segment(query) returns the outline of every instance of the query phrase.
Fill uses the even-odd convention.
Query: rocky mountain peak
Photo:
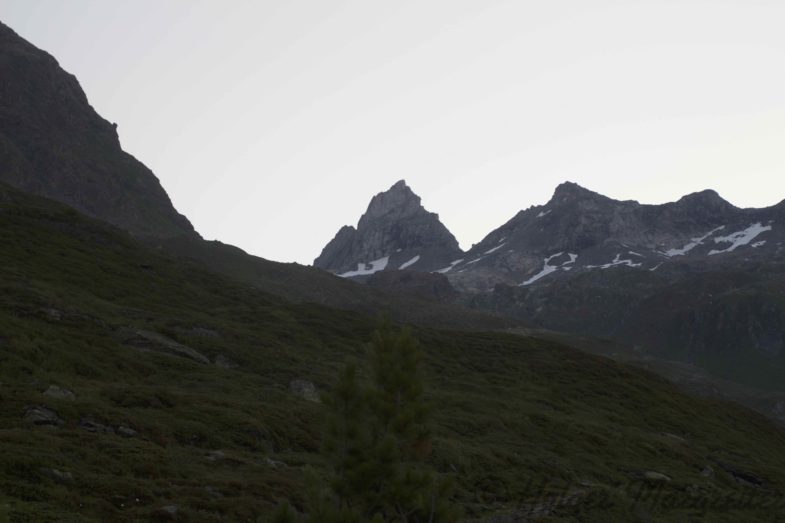
[[[382,270],[409,268],[424,271],[442,268],[462,255],[456,239],[440,221],[437,214],[429,212],[422,206],[420,197],[414,193],[404,180],[400,180],[387,190],[377,194],[373,197],[366,211],[359,220],[357,228],[343,226],[332,241],[327,244],[320,255],[314,262],[314,266],[348,277],[368,276]]]
[[[734,207],[730,203],[723,199],[716,191],[709,189],[689,194],[681,198],[677,203],[683,206],[698,206],[706,208],[720,209]]]
[[[422,212],[427,212],[422,208],[420,197],[414,193],[403,179],[397,182],[386,191],[379,193],[373,197],[366,211],[361,220],[360,225],[365,221],[381,218],[400,218],[413,215]]]
[[[600,194],[585,188],[574,182],[566,181],[557,186],[549,203],[566,203],[585,200],[608,200],[608,198]]]

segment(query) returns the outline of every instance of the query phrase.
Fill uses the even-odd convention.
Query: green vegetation
[[[327,478],[330,468],[320,451],[325,407],[291,390],[292,380],[307,380],[323,391],[333,390],[346,358],[364,359],[375,322],[361,314],[289,302],[134,242],[126,235],[61,206],[0,187],[0,518],[14,522],[79,521],[267,521],[285,499],[301,512],[306,504],[307,469]],[[455,497],[467,521],[493,514],[527,514],[558,521],[771,521],[782,515],[785,486],[785,433],[762,417],[732,404],[685,396],[662,378],[551,342],[507,334],[416,328],[413,333],[424,349],[425,398],[432,407],[432,449],[427,466],[455,478]],[[34,423],[30,407],[49,408],[63,423]],[[42,394],[52,385],[74,392],[74,399]],[[359,366],[359,377],[370,380],[373,370]]]
[[[329,409],[323,449],[329,477],[324,488],[316,487],[308,502],[306,521],[316,523],[386,522],[437,523],[458,521],[460,512],[449,501],[449,483],[437,477],[426,461],[431,452],[430,409],[424,397],[424,382],[421,369],[422,352],[408,329],[396,334],[388,324],[374,334],[371,344],[371,366],[372,384],[368,387],[359,382],[357,364],[348,363],[332,392],[326,398]],[[287,505],[278,516],[279,523],[297,521]]]

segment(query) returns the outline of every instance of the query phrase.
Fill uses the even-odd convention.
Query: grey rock
[[[708,478],[713,478],[715,474],[714,470],[710,465],[706,465],[701,472],[701,476]]]
[[[138,432],[135,430],[125,425],[120,425],[115,432],[119,435],[126,438],[132,438],[138,436]]]
[[[284,462],[267,457],[265,457],[263,461],[264,461],[265,465],[271,468],[276,469],[283,468],[287,466]]]
[[[142,351],[156,352],[190,359],[199,363],[206,364],[210,363],[209,359],[199,352],[192,348],[179,343],[159,333],[135,328],[122,328],[117,332],[117,336],[123,344]]]
[[[43,313],[50,319],[56,321],[60,321],[63,319],[64,313],[56,308],[44,308]]]
[[[71,400],[71,401],[75,400],[75,395],[70,390],[62,388],[56,385],[51,385],[42,393],[46,396],[51,397],[56,399]]]
[[[295,379],[290,382],[289,387],[290,392],[308,401],[320,403],[321,399],[314,384],[308,380],[300,379]]]
[[[741,469],[737,466],[723,463],[720,463],[721,468],[731,475],[735,481],[743,485],[753,487],[761,487],[765,482],[763,478],[751,472]]]
[[[667,482],[672,481],[670,477],[664,474],[658,472],[652,471],[647,471],[642,475],[646,480],[653,481]]]
[[[663,436],[677,442],[682,443],[687,443],[687,440],[684,438],[675,434],[667,432],[663,432],[662,435]]]
[[[46,477],[55,482],[61,484],[67,484],[73,482],[73,477],[72,473],[68,472],[64,472],[57,469],[51,468],[39,468],[40,472]]]
[[[115,432],[114,428],[108,425],[99,422],[91,418],[82,418],[79,423],[79,426],[85,430],[95,433],[101,433],[114,434]]]
[[[226,454],[222,451],[220,450],[216,450],[208,453],[207,458],[206,456],[207,461],[213,462],[220,461],[224,460],[226,458]]]
[[[436,270],[463,256],[456,239],[439,220],[438,215],[427,211],[422,207],[420,198],[401,179],[388,190],[373,197],[366,211],[360,219],[356,228],[349,226],[342,227],[333,240],[327,244],[320,255],[314,262],[314,266],[339,274],[343,274],[367,268],[371,261],[387,258],[386,270],[398,269],[410,262],[411,267],[421,271]]]
[[[211,498],[218,499],[223,498],[224,496],[216,487],[212,486],[205,486],[204,489]]]
[[[55,411],[45,406],[30,406],[25,409],[24,420],[40,426],[60,426],[65,422],[59,417]]]
[[[221,354],[220,354],[215,357],[214,364],[219,367],[226,369],[234,369],[240,367],[237,363]]]

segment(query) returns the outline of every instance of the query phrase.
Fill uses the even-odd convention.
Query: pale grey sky
[[[710,187],[738,206],[766,206],[785,198],[785,0],[575,0],[571,1],[415,0],[220,1],[216,0],[0,0],[0,18],[33,44],[53,54],[64,68],[78,77],[96,111],[117,124],[123,147],[153,169],[175,204],[206,238],[223,240],[269,259],[310,263],[342,224],[355,224],[371,196],[405,177],[428,209],[437,212],[465,249],[525,207],[546,202],[557,184],[568,179],[614,198],[660,203]]]

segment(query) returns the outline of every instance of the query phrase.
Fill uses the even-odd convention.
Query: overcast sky
[[[154,170],[176,206],[207,239],[219,239],[269,259],[310,263],[343,224],[355,224],[371,197],[403,177],[467,248],[523,208],[547,202],[557,184],[568,179],[614,198],[659,203],[710,187],[738,206],[766,206],[785,200],[785,1],[741,0],[672,1],[312,0],[249,1],[189,0],[0,0],[0,18],[25,38],[54,55],[65,69],[77,76],[97,112],[117,125],[123,147]]]

